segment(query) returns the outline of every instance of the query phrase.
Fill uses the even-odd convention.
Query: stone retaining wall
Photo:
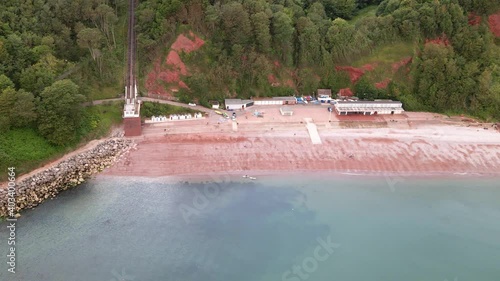
[[[120,138],[115,138],[106,140],[89,150],[71,157],[46,170],[36,174],[16,183],[16,206],[15,213],[18,214],[20,210],[32,208],[43,202],[46,199],[55,197],[59,192],[63,191],[82,183],[91,176],[101,171],[115,162],[119,156],[135,146],[134,141]],[[0,189],[0,217],[8,217],[7,187],[3,185]]]

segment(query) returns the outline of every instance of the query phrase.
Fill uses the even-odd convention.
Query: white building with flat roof
[[[331,99],[332,101],[331,94],[331,89],[318,89],[317,92],[317,99],[322,103],[330,103]]]
[[[225,109],[228,110],[233,110],[244,109],[250,106],[254,105],[254,102],[250,100],[232,99],[225,99]]]
[[[287,106],[282,106],[281,108],[280,106],[280,111],[281,115],[286,116],[291,116],[293,115],[293,111],[291,107]]]
[[[273,97],[253,98],[253,100],[255,105],[293,105],[297,103],[297,99],[294,97],[290,96],[288,96],[283,97]]]
[[[365,115],[388,114],[403,114],[404,110],[401,102],[397,101],[387,100],[376,100],[374,101],[335,101],[334,106],[336,112],[340,115],[360,114]]]

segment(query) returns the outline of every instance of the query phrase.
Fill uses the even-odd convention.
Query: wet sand
[[[500,133],[489,124],[481,124],[429,113],[410,113],[398,116],[370,116],[340,117],[328,114],[326,108],[312,108],[295,106],[293,117],[278,115],[277,108],[265,107],[265,118],[259,118],[252,115],[253,111],[238,112],[237,126],[233,126],[232,121],[222,119],[218,116],[211,116],[206,119],[193,121],[173,121],[145,126],[142,137],[136,138],[137,146],[112,167],[105,171],[103,175],[153,177],[187,175],[208,175],[224,173],[235,173],[240,174],[276,171],[329,171],[383,174],[440,175],[500,175]],[[323,144],[312,145],[303,120],[307,117],[312,118],[318,129]]]

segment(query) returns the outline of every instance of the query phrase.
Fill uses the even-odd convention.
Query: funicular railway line
[[[135,72],[134,74],[135,66],[136,40],[135,28],[135,10],[136,0],[129,0],[129,12],[128,29],[128,33],[127,64],[126,85],[127,89],[125,99],[135,99]]]
[[[137,0],[129,0],[129,11],[128,28],[127,68],[125,78],[125,102],[123,114],[125,135],[128,136],[137,136],[141,134],[140,104],[139,100],[137,99],[136,64],[136,54],[137,52],[135,26],[135,9]]]

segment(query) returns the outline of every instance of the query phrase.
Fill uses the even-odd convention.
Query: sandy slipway
[[[134,142],[130,140],[119,138],[115,138],[105,140],[88,150],[70,157],[47,169],[33,175],[27,177],[16,183],[16,213],[24,209],[32,208],[46,200],[54,197],[60,192],[80,184],[93,175],[100,172],[112,164],[124,153],[135,146]],[[0,189],[0,217],[8,217],[8,192],[6,184],[3,184]]]

